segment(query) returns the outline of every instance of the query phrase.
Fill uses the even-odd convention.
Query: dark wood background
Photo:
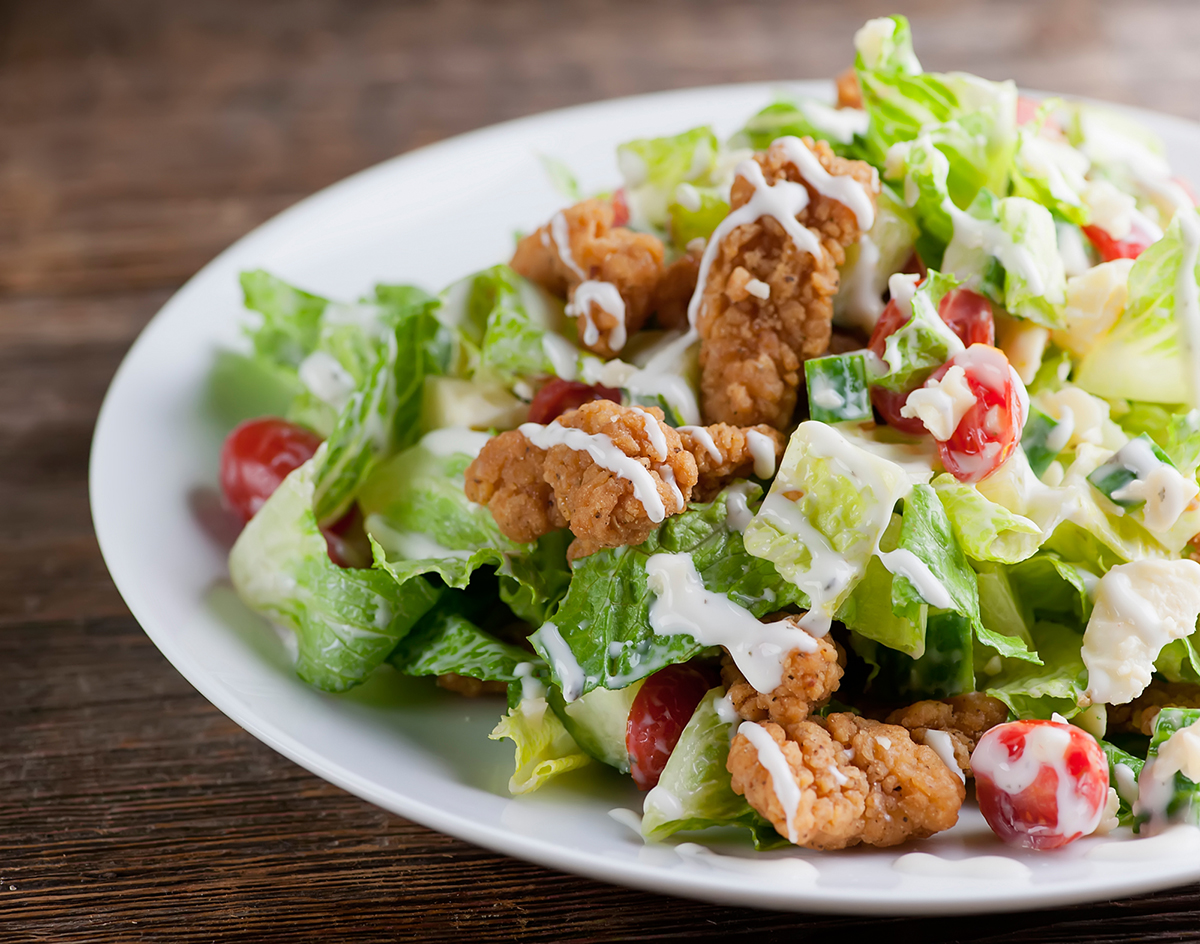
[[[502,119],[617,95],[725,81],[828,76],[849,64],[853,29],[891,7],[851,2],[646,2],[391,2],[231,0],[9,0],[0,3],[0,942],[216,941],[721,939],[747,932],[766,940],[886,937],[924,941],[1184,940],[1200,938],[1200,886],[1138,899],[1033,914],[919,921],[801,916],[731,909],[601,885],[498,856],[389,815],[307,774],[236,727],[190,688],[141,633],[110,582],[91,530],[85,476],[93,424],[105,387],[137,332],[176,288],[223,247],[300,197],[393,154]],[[1200,116],[1200,6],[1182,2],[928,2],[908,4],[924,64]]]

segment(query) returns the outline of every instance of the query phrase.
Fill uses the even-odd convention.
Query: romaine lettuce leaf
[[[883,646],[858,633],[852,633],[851,642],[856,652],[875,668],[870,685],[881,697],[903,699],[942,698],[974,690],[973,657],[973,630],[969,619],[953,612],[930,612],[925,629],[925,645],[923,653],[915,659],[901,652]]]
[[[320,449],[317,456],[289,475],[244,529],[231,552],[229,562],[231,579],[240,597],[252,609],[294,631],[298,642],[297,673],[307,682],[326,691],[344,691],[362,682],[388,655],[417,622],[437,602],[440,592],[419,576],[400,584],[378,569],[349,569],[336,566],[329,558],[326,542],[313,511],[315,469],[321,458]]]
[[[685,727],[665,766],[658,784],[646,797],[642,822],[643,835],[650,840],[663,840],[677,832],[724,826],[741,826],[753,831],[756,846],[761,849],[786,843],[763,817],[750,807],[745,798],[734,793],[730,784],[731,778],[726,766],[733,726],[719,718],[715,705],[724,695],[723,689],[715,688],[706,695]]]
[[[262,323],[248,331],[257,354],[276,363],[296,368],[316,347],[320,331],[321,319],[329,300],[299,289],[262,270],[242,272],[240,278],[246,308],[262,315]]]
[[[584,683],[579,695],[598,687],[620,689],[670,664],[686,661],[707,648],[688,635],[657,635],[649,623],[649,610],[655,596],[647,584],[646,560],[657,553],[689,553],[707,590],[728,595],[731,600],[760,617],[802,599],[800,592],[777,574],[769,562],[750,556],[743,547],[742,535],[727,520],[726,503],[731,493],[728,488],[712,503],[691,505],[684,513],[667,519],[659,530],[641,545],[602,549],[576,562],[566,596],[551,620],[583,673]],[[552,668],[554,683],[565,688],[545,633],[539,629],[530,640]],[[739,490],[755,488],[744,484]]]
[[[511,739],[515,745],[515,771],[509,782],[510,792],[515,796],[535,791],[554,777],[591,763],[591,758],[581,750],[543,698],[525,700],[508,710],[489,736],[492,740]]]
[[[808,137],[826,141],[834,152],[842,156],[855,158],[861,156],[861,148],[856,145],[856,138],[865,134],[868,122],[866,112],[856,109],[837,109],[813,98],[801,97],[795,100],[780,100],[772,103],[750,118],[735,140],[743,140],[755,150],[766,150],[775,139],[783,136]]]
[[[917,659],[924,653],[928,607],[920,603],[906,609],[893,607],[893,575],[875,555],[868,563],[862,578],[854,587],[837,612],[836,618],[851,630],[864,638]],[[900,516],[894,515],[880,543],[881,549],[885,551],[894,550],[898,544],[902,523]]]
[[[710,184],[720,150],[718,139],[710,127],[700,126],[673,136],[633,140],[620,145],[617,150],[618,166],[624,179],[626,199],[634,222],[649,227],[661,229],[667,225],[670,204],[677,203],[677,190],[681,184]]]
[[[921,385],[930,374],[963,348],[961,341],[939,316],[938,309],[943,297],[958,284],[956,277],[930,270],[922,283],[916,290],[911,300],[912,316],[906,323],[887,337],[882,358],[886,373],[871,379],[873,384],[895,391],[907,391]]]
[[[388,657],[388,663],[404,674],[414,676],[434,676],[452,673],[486,681],[514,682],[518,677],[517,666],[524,664],[534,667],[544,667],[535,655],[513,644],[504,642],[480,627],[463,613],[459,600],[451,596],[457,591],[447,591],[436,607],[424,616]]]
[[[933,479],[932,485],[942,502],[950,521],[955,538],[972,560],[1012,563],[1028,558],[1036,552],[1042,540],[1041,529],[1033,522],[984,497],[973,485],[961,483],[947,472]]]
[[[1125,399],[1155,403],[1195,403],[1196,392],[1192,388],[1192,370],[1187,351],[1189,326],[1184,315],[1188,297],[1195,299],[1197,291],[1197,271],[1200,261],[1193,247],[1200,242],[1200,221],[1194,211],[1185,210],[1176,215],[1163,238],[1141,253],[1128,274],[1128,304],[1109,332],[1099,337],[1080,362],[1073,381],[1089,392],[1110,399]],[[1193,267],[1191,274],[1185,268],[1185,262]]]
[[[1038,622],[1032,628],[1034,644],[1042,662],[1040,666],[1017,660],[1006,660],[1001,672],[990,680],[987,693],[1003,701],[1018,718],[1049,719],[1054,712],[1070,718],[1080,710],[1078,702],[1087,689],[1087,671],[1081,658],[1082,633],[1069,627],[1047,622]]]

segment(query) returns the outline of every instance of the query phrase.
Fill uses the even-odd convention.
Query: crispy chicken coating
[[[911,838],[923,838],[954,826],[965,795],[964,785],[931,748],[914,743],[904,728],[845,713],[834,713],[822,720],[803,721],[783,728],[772,722],[758,723],[778,747],[789,769],[796,787],[779,789],[773,779],[771,758],[765,760],[749,736],[740,729],[732,742],[727,763],[733,790],[798,845],[816,849],[838,849],[861,843],[880,847],[896,845]],[[784,808],[798,795],[794,811]]]
[[[436,684],[443,689],[471,698],[479,697],[487,695],[498,695],[503,694],[507,691],[508,683],[501,681],[495,681],[481,680],[476,678],[455,673],[447,673],[437,677]]]
[[[678,431],[684,448],[695,457],[699,480],[693,491],[693,501],[711,501],[729,482],[737,478],[747,478],[754,472],[755,458],[751,448],[749,433],[755,432],[768,438],[774,450],[774,463],[777,468],[787,443],[786,437],[776,429],[765,425],[744,429],[721,423],[695,429],[684,427]]]
[[[532,542],[543,535],[567,526],[567,522],[559,510],[552,487],[545,479],[546,450],[536,448],[518,429],[502,433],[490,440],[465,472],[465,494],[471,501],[488,506],[501,532],[514,541],[525,543]]]
[[[1187,683],[1174,683],[1155,680],[1136,698],[1127,704],[1107,706],[1107,723],[1109,729],[1131,733],[1139,733],[1149,736],[1153,733],[1155,720],[1160,710],[1165,707],[1200,708],[1200,687]]]
[[[916,744],[926,744],[926,733],[931,730],[945,732],[950,736],[956,761],[965,774],[970,775],[970,756],[982,734],[991,728],[1006,721],[1008,717],[1008,708],[1004,703],[982,692],[972,692],[942,700],[927,700],[893,711],[886,719],[888,724],[899,725],[908,730]]]
[[[861,109],[863,105],[862,93],[854,67],[849,67],[836,77],[837,103],[836,108],[848,108]]]
[[[612,357],[624,346],[625,339],[641,328],[650,312],[655,290],[662,274],[664,251],[661,241],[653,235],[613,226],[614,212],[611,201],[588,199],[558,213],[551,221],[520,241],[510,263],[513,270],[572,302],[568,312],[578,317],[578,337],[587,348],[604,357]],[[616,288],[622,304],[605,306],[604,295],[593,292],[582,293],[578,311],[573,311],[578,288],[583,283],[608,283]]]
[[[636,494],[633,481],[599,463],[589,450],[561,443],[539,450],[518,430],[491,439],[466,471],[466,497],[487,505],[503,534],[515,540],[529,541],[557,527],[569,526],[576,537],[568,553],[573,561],[600,548],[642,543],[658,526]],[[607,448],[609,443],[624,456],[634,459],[645,469],[668,516],[684,510],[698,477],[694,457],[683,448],[678,433],[663,422],[663,413],[657,408],[624,407],[607,400],[596,400],[564,414],[554,422],[561,427],[578,429],[594,438],[590,444]]]
[[[665,330],[686,330],[688,326],[688,306],[696,288],[703,249],[689,250],[665,268],[655,290],[652,304],[657,326]]]
[[[844,848],[859,841],[869,788],[866,775],[852,764],[844,746],[833,739],[824,728],[810,721],[792,726],[788,739],[778,724],[766,722],[759,725],[779,748],[800,794],[794,810],[786,810],[780,796],[787,797],[788,789],[777,786],[768,767],[761,762],[759,751],[746,734],[738,732],[731,744],[727,764],[734,792],[745,797],[749,804],[771,822],[780,834],[807,848],[832,850]]]
[[[817,638],[818,647],[813,653],[796,650],[787,655],[783,663],[783,677],[780,685],[770,693],[759,693],[744,677],[727,651],[723,657],[721,675],[732,706],[741,718],[752,721],[769,721],[785,726],[797,724],[807,719],[810,713],[825,704],[838,688],[844,671],[845,654],[839,645],[827,637]]]
[[[788,427],[796,404],[802,360],[825,353],[830,343],[833,298],[838,288],[838,267],[844,260],[844,248],[859,239],[858,221],[850,208],[813,190],[790,159],[779,142],[755,156],[769,185],[785,179],[806,184],[810,201],[795,218],[817,236],[821,249],[815,255],[798,246],[774,217],[767,215],[732,229],[722,240],[707,272],[696,323],[702,342],[700,355],[702,411],[707,420],[743,426],[765,423],[780,429]],[[879,185],[876,171],[865,162],[845,160],[834,155],[825,142],[803,141],[830,175],[852,177],[875,199]],[[740,174],[731,187],[731,206],[735,210],[752,200],[755,187]]]

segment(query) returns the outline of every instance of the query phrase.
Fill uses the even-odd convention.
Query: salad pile
[[[246,604],[294,634],[299,676],[324,691],[344,692],[378,671],[434,678],[454,692],[508,697],[493,735],[516,744],[512,793],[528,793],[569,770],[610,765],[647,791],[641,828],[649,839],[714,826],[745,826],[758,846],[892,845],[952,827],[972,778],[983,814],[1003,840],[1043,849],[1125,825],[1143,834],[1200,820],[1200,484],[1200,219],[1188,184],[1171,174],[1159,140],[1121,115],[1085,104],[1020,98],[1013,83],[922,71],[903,16],[869,21],[855,36],[855,67],[838,79],[838,103],[781,97],[725,141],[706,126],[618,147],[619,188],[585,198],[564,166],[549,167],[571,205],[518,241],[512,261],[468,276],[435,296],[411,285],[381,285],[354,303],[324,299],[257,270],[242,275],[253,352],[220,356],[213,391],[242,418],[221,453],[221,488],[245,525],[228,561],[234,586]]]

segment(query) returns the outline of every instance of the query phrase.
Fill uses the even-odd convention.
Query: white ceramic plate
[[[562,110],[484,129],[390,160],[307,199],[251,233],[208,265],[165,305],[136,342],[117,374],[100,413],[91,462],[91,492],[96,532],[113,578],[134,615],[169,660],[213,704],[255,736],[314,773],[390,811],[497,851],[609,882],[725,903],[796,910],[892,914],[973,912],[1039,907],[1136,893],[1200,878],[1200,852],[1190,832],[1179,841],[1138,840],[1139,861],[1108,859],[1092,850],[1112,840],[1085,840],[1058,854],[1026,854],[1004,850],[972,808],[949,833],[896,851],[796,852],[759,856],[731,836],[723,857],[681,854],[671,846],[648,846],[607,814],[613,807],[639,808],[640,796],[628,780],[594,764],[527,798],[511,799],[504,788],[513,763],[510,745],[486,739],[501,710],[499,701],[468,701],[382,669],[360,690],[336,698],[310,689],[295,677],[281,641],[268,626],[244,608],[228,588],[223,551],[200,529],[187,500],[195,487],[214,485],[222,431],[207,412],[207,378],[216,350],[241,344],[238,271],[259,266],[324,295],[352,299],[378,281],[415,282],[435,291],[460,276],[508,258],[514,229],[537,226],[562,205],[539,164],[539,153],[561,158],[575,169],[586,192],[616,183],[615,144],[711,122],[725,136],[771,99],[780,86],[742,85],[657,94]],[[1200,125],[1142,112],[1139,117],[1164,137],[1177,171],[1200,180]],[[830,94],[826,82],[791,86],[808,94]],[[908,858],[896,868],[898,857],[916,850],[942,858]],[[816,867],[777,863],[778,858],[798,858]]]

